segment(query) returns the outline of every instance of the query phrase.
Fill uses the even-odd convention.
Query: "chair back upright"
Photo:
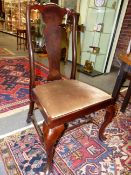
[[[36,4],[34,5],[27,5],[27,13],[26,17],[27,31],[28,47],[29,51],[30,67],[30,75],[31,80],[30,82],[31,88],[35,87],[35,67],[34,60],[33,47],[31,35],[31,11],[34,10],[39,10],[40,13],[42,17],[42,19],[45,25],[43,32],[48,57],[49,67],[49,73],[47,79],[49,81],[61,79],[60,66],[61,51],[62,35],[62,29],[61,25],[64,17],[67,13],[67,16],[72,18],[72,24],[71,28],[72,32],[72,67],[70,79],[75,79],[76,67],[76,28],[77,14],[72,10],[70,10],[66,8],[61,8],[57,5],[52,3],[51,3],[44,5],[40,5]]]

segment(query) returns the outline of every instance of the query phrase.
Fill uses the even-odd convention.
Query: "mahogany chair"
[[[27,5],[27,26],[28,48],[29,52],[30,72],[30,106],[28,114],[27,123],[32,121],[34,125],[39,136],[40,140],[46,151],[47,157],[47,167],[42,171],[46,171],[46,175],[50,174],[52,166],[53,155],[55,146],[57,142],[60,138],[67,127],[67,123],[74,120],[78,118],[84,117],[86,115],[101,109],[105,107],[106,111],[104,121],[99,130],[99,137],[102,141],[105,137],[103,133],[106,127],[112,120],[115,114],[114,100],[112,96],[94,87],[82,82],[75,80],[76,66],[76,38],[77,32],[76,27],[76,13],[72,10],[65,8],[61,8],[55,4],[48,4],[44,5]],[[31,35],[31,30],[30,15],[32,9],[37,9],[41,12],[44,23],[45,21],[46,27],[43,32],[44,34],[49,63],[49,73],[47,78],[47,82],[43,85],[35,85],[35,67]],[[62,20],[65,15],[66,14],[73,19],[72,30],[72,67],[70,79],[63,79],[60,70],[61,41],[62,36],[61,33],[61,26]],[[35,118],[33,113],[34,109],[34,103],[36,103],[43,116],[44,120],[42,125],[42,129],[38,126]]]

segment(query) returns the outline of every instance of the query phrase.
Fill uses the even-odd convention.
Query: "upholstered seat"
[[[80,110],[86,108],[90,106],[97,106],[98,103],[104,104],[107,101],[111,99],[111,96],[103,91],[99,89],[82,82],[75,80],[56,80],[47,84],[36,86],[37,87],[33,89],[34,94],[37,98],[38,102],[43,109],[45,110],[48,115],[50,120],[53,119],[53,120],[58,119],[62,116],[66,115],[70,113],[74,113],[78,110]]]

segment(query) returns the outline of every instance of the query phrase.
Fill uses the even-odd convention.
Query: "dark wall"
[[[129,0],[129,1],[126,12],[122,26],[120,34],[117,45],[117,50],[121,51],[125,51],[126,52],[128,45],[129,41],[131,38],[131,0]]]

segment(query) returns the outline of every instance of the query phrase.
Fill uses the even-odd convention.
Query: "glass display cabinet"
[[[22,27],[25,28],[26,19],[25,18],[25,13],[26,15],[25,11],[26,11],[27,0],[6,0],[4,1],[5,15],[5,28],[4,30],[10,33],[16,33],[17,29],[18,28]]]
[[[87,60],[91,62],[93,65],[94,69],[98,71],[99,72],[104,73],[106,70],[106,66],[111,46],[111,44],[113,40],[113,36],[115,32],[116,26],[117,21],[121,3],[122,3],[122,0],[87,0],[81,4],[81,6],[83,5],[82,9],[85,8],[85,12],[84,10],[82,11],[81,9],[80,13],[81,20],[84,24],[86,29],[84,33],[81,36],[81,52],[80,65],[84,65]],[[86,3],[86,8],[85,6],[84,8],[85,4]]]
[[[21,28],[25,29],[26,25],[26,6],[28,2],[29,4],[29,0],[4,0],[5,16],[5,26],[4,30],[9,33],[16,34],[17,30],[17,28]],[[37,20],[38,16],[38,14],[35,10],[33,14],[32,12],[32,20],[33,22]],[[48,0],[44,0],[46,1],[41,1],[44,2],[51,2]],[[35,0],[30,1],[32,2]]]

